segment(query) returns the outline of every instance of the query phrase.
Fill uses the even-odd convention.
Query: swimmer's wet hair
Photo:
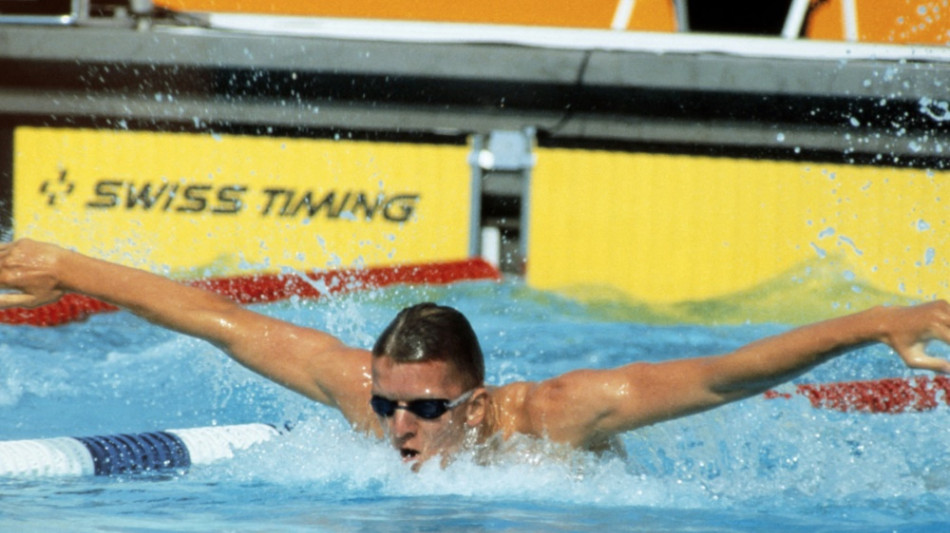
[[[432,360],[440,360],[449,362],[455,366],[465,380],[464,385],[467,389],[482,385],[485,377],[483,354],[476,335],[469,322],[463,314],[453,308],[426,302],[403,309],[380,335],[375,344],[372,352],[375,357],[387,356],[398,362],[418,362]]]

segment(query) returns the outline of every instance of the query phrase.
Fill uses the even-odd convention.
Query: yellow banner
[[[30,128],[17,128],[14,146],[14,235],[56,242],[97,256],[137,266],[163,269],[173,275],[231,274],[244,270],[303,269],[361,265],[378,265],[460,259],[468,256],[471,192],[466,146],[455,146],[195,134]]]
[[[950,172],[871,166],[555,149],[539,149],[532,185],[528,281],[535,287],[551,289],[580,288],[589,295],[597,292],[591,287],[602,287],[639,302],[695,302],[719,299],[725,304],[709,312],[723,312],[741,302],[761,302],[778,294],[796,294],[796,301],[778,297],[768,308],[815,307],[818,315],[848,310],[852,303],[882,303],[888,294],[916,301],[948,296],[950,256]],[[756,321],[764,316],[747,316]]]

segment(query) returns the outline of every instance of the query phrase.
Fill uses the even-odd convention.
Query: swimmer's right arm
[[[66,292],[76,292],[125,308],[155,324],[209,341],[225,351],[241,364],[316,401],[338,408],[354,423],[363,424],[369,415],[370,355],[367,351],[348,347],[332,335],[255,313],[217,294],[182,284],[148,272],[92,258],[54,245],[28,240],[0,244],[0,288],[15,291],[0,294],[0,307],[35,307],[56,301]]]

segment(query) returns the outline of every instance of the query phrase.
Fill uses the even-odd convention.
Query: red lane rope
[[[55,303],[35,308],[12,308],[0,310],[0,323],[19,325],[54,326],[73,321],[82,320],[93,314],[97,313],[117,310],[116,307],[92,298],[78,294],[66,294]]]
[[[910,412],[921,412],[935,409],[941,404],[950,405],[950,378],[945,376],[925,377],[911,378],[889,378],[877,380],[818,384],[796,384],[794,394],[807,398],[813,407],[837,410],[844,412],[857,412],[895,414]],[[793,394],[771,390],[765,393],[766,399],[791,399]]]
[[[262,274],[198,280],[186,283],[223,295],[243,304],[272,302],[296,296],[313,299],[333,294],[378,288],[396,284],[444,284],[467,280],[498,280],[501,276],[498,270],[482,259],[475,258],[460,261],[386,267],[371,267],[306,273],[306,279],[297,274]],[[66,294],[58,302],[33,309],[15,308],[0,310],[0,323],[49,327],[84,319],[93,314],[118,310],[114,306],[86,296],[77,294]]]

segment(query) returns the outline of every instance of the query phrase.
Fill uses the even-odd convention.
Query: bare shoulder
[[[507,437],[514,433],[519,433],[566,443],[582,448],[588,448],[603,437],[599,433],[598,424],[613,404],[606,396],[614,397],[624,389],[623,384],[612,372],[599,370],[581,369],[538,382],[517,382],[493,390],[492,395],[498,414],[498,424]]]
[[[337,400],[337,406],[343,408],[341,404],[346,401],[354,401],[368,405],[371,387],[371,353],[366,350],[341,344],[324,351],[317,351],[312,355],[311,379],[328,395]]]
[[[495,387],[489,387],[489,392],[492,404],[492,421],[497,432],[501,432],[506,439],[516,433],[528,433],[526,424],[525,405],[525,400],[529,392],[536,384],[529,382],[515,382],[503,386]]]
[[[315,388],[310,397],[340,410],[353,427],[359,431],[379,434],[378,420],[370,408],[370,402],[372,382],[371,367],[371,353],[367,350],[342,344],[325,351],[315,353],[308,372],[308,380]]]

